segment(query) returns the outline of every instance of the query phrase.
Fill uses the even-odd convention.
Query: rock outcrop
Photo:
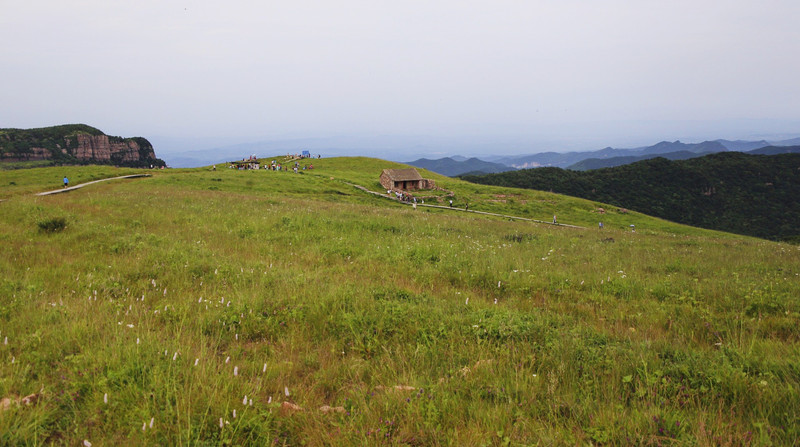
[[[77,125],[66,125],[35,129],[0,129],[0,161],[21,161],[50,160],[63,163],[87,163],[110,164],[126,166],[164,166],[164,162],[156,157],[153,147],[146,139],[141,137],[125,138],[107,135],[95,128],[81,124]]]
[[[79,160],[84,161],[106,161],[119,160],[125,162],[137,161],[143,158],[156,158],[152,146],[142,148],[135,139],[124,139],[118,142],[111,142],[107,135],[102,135],[96,136],[90,135],[81,134],[76,135],[77,141],[77,147],[72,154]],[[142,157],[142,150],[146,151],[145,157]]]

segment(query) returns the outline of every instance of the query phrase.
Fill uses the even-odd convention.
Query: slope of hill
[[[760,155],[772,155],[792,153],[800,153],[800,146],[769,146],[756,149],[748,152],[749,154]]]
[[[730,151],[734,151],[745,152],[764,147],[770,146],[770,143],[764,140],[754,141],[737,140],[735,141],[720,139],[714,141],[721,144]]]
[[[515,169],[514,168],[498,163],[489,162],[474,158],[465,159],[460,161],[449,157],[433,160],[423,158],[414,161],[408,162],[409,165],[426,169],[444,175],[452,177],[469,172],[490,173],[504,172]]]
[[[682,161],[669,161],[661,157],[618,167],[581,172],[566,171],[557,168],[528,170],[483,176],[470,176],[463,179],[478,183],[510,186],[546,190],[609,203],[685,224],[772,239],[800,239],[800,169],[800,154],[762,156],[731,152],[714,154]]]
[[[371,158],[315,159],[314,169],[300,173],[224,169],[162,170],[139,180],[103,182],[60,195],[33,197],[31,187],[47,189],[62,167],[14,171],[0,183],[0,234],[3,248],[0,269],[0,445],[537,445],[790,445],[800,438],[800,352],[798,348],[800,250],[793,246],[690,227],[580,199],[538,191],[472,184],[424,171],[454,196],[454,208],[414,208],[356,189],[353,184],[378,191],[380,170],[401,165]],[[506,214],[592,226],[588,229],[514,221],[464,212],[467,201],[471,209],[500,211]],[[74,177],[95,175],[94,166],[74,166]],[[608,223],[603,231],[596,228],[598,217]]]
[[[609,147],[595,151],[559,153],[550,152],[514,157],[504,158],[496,161],[519,169],[523,168],[546,167],[559,167],[566,168],[587,159],[618,159],[625,156],[629,160],[638,160],[632,157],[640,157],[664,154],[680,152],[709,153],[727,151],[726,147],[719,142],[709,141],[693,144],[689,144],[678,141],[672,142],[663,141],[651,146],[628,149],[617,149]]]
[[[14,162],[47,161],[60,164],[95,163],[111,164],[119,166],[136,167],[163,166],[164,162],[156,157],[152,146],[149,141],[141,137],[124,138],[106,135],[98,129],[82,124],[74,124],[32,129],[0,129],[0,162]]]
[[[632,156],[616,157],[604,159],[593,158],[583,160],[566,168],[572,170],[582,171],[620,166],[633,163],[644,160],[660,157],[670,160],[682,160],[704,156],[715,152],[709,152],[699,153],[688,151],[679,151],[677,152],[663,153],[637,156]]]

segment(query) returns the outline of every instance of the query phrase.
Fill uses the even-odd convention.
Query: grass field
[[[493,212],[578,225],[580,229],[488,217],[457,211],[409,207],[359,191],[352,183],[380,192],[379,171],[397,164],[366,158],[313,159],[314,170],[294,173],[196,169],[156,171],[153,177],[105,182],[63,194],[37,198],[33,192],[59,188],[65,167],[0,172],[0,341],[0,413],[0,445],[82,444],[157,445],[796,445],[800,436],[800,247],[687,227],[596,203],[542,192],[478,186],[424,172],[454,194],[454,206]],[[72,183],[140,171],[89,166],[67,168]]]

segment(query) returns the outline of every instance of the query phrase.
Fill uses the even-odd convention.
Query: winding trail
[[[582,229],[586,229],[586,227],[560,223],[556,223],[523,217],[473,210],[469,210],[462,208],[457,208],[446,206],[436,205],[432,205],[417,203],[417,207],[424,207],[478,214],[504,218],[526,221],[542,224],[571,228]],[[400,201],[394,198],[390,197],[383,193],[372,191],[362,186],[345,182],[346,183],[356,188],[371,194],[407,205],[412,206],[412,204]]]
[[[435,208],[445,210],[456,211],[518,220],[556,226],[580,229],[586,229],[585,227],[567,224],[556,223],[523,217],[473,210],[469,210],[461,208],[455,208],[447,206],[423,204],[417,203],[417,207],[422,207]],[[124,176],[102,179],[84,183],[69,187],[60,189],[37,193],[36,196],[43,196],[63,193],[78,189],[88,185],[110,180],[134,178],[151,177],[153,174],[134,174]],[[411,206],[413,204],[404,202],[398,200],[387,196],[383,193],[372,191],[363,186],[345,182],[349,185],[368,193],[400,203]]]
[[[135,178],[146,177],[151,177],[153,174],[135,174],[129,175],[102,179],[88,182],[65,188],[50,191],[42,192],[35,194],[38,196],[43,196],[55,194],[63,193],[78,189],[88,185],[105,181],[119,179]]]

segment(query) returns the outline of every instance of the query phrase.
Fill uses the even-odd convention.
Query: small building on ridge
[[[405,169],[384,169],[381,174],[380,179],[381,185],[388,190],[399,190],[408,191],[424,189],[431,189],[435,188],[435,182],[429,179],[425,179],[413,168]]]

